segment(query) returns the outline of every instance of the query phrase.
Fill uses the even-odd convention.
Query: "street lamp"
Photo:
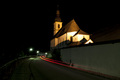
[[[40,51],[36,51],[37,55],[39,52]]]
[[[37,50],[36,52],[38,57],[39,54],[41,52]]]
[[[45,56],[46,57],[48,53],[46,51]]]
[[[29,50],[30,52],[33,51],[33,48],[30,48]]]
[[[47,55],[47,52],[44,54]]]

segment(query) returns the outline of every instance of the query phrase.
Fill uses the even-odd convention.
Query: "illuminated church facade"
[[[58,9],[56,12],[56,16],[54,24],[54,27],[53,38],[50,42],[50,46],[51,50],[54,49],[58,49],[67,47],[79,45],[84,44],[94,43],[93,42],[90,38],[90,34],[89,34],[82,30],[80,28],[77,24],[75,20],[74,19],[72,20],[64,26],[62,26],[62,24],[60,16],[60,12]]]

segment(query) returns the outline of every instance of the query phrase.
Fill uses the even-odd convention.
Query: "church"
[[[50,48],[51,50],[56,49],[58,49],[68,47],[79,45],[84,44],[94,43],[93,42],[90,38],[90,34],[89,34],[86,32],[80,29],[80,27],[79,27],[74,19],[72,20],[64,26],[62,26],[62,24],[60,16],[60,12],[58,9],[56,12],[56,16],[54,24],[54,27],[53,38],[50,42]]]

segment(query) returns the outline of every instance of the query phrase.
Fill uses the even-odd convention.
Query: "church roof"
[[[78,34],[87,34],[88,36],[88,33],[80,29],[78,32]]]
[[[77,34],[89,34],[80,29],[78,25],[77,24],[74,19],[72,20],[58,31],[58,33],[53,37],[57,37],[56,38],[68,32],[78,31],[77,32]],[[75,33],[75,35],[76,35],[76,34]]]
[[[74,36],[76,36],[78,34],[90,35],[88,33],[80,29],[78,31]]]
[[[78,31],[80,29],[78,25],[77,24],[74,19],[72,20],[67,24],[64,26],[66,32]]]

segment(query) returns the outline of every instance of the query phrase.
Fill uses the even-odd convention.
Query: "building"
[[[107,42],[111,42],[120,41],[120,24],[114,24],[112,25],[108,25],[103,28],[98,30],[99,31],[94,32],[92,36],[91,35],[91,39],[95,42],[93,43],[105,42],[103,43]]]
[[[54,24],[54,32],[53,36],[54,36],[50,43],[50,48],[53,49],[57,49],[66,47],[78,45],[82,44],[86,44],[93,43],[93,42],[90,38],[90,34],[89,34],[81,29],[80,28],[77,24],[75,20],[74,19],[72,20],[64,26],[62,26],[62,24],[60,16],[60,12],[58,9],[56,12],[56,16]]]

